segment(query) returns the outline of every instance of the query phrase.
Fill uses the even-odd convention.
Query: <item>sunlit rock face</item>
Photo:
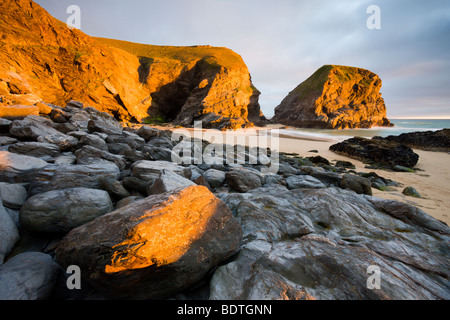
[[[204,122],[205,126],[221,129],[232,129],[252,126],[263,119],[258,101],[260,92],[252,85],[250,74],[242,58],[230,49],[206,46],[184,47],[154,46],[107,39],[93,38],[76,29],[69,29],[66,24],[52,17],[42,8],[31,0],[0,1],[0,21],[8,21],[0,25],[0,46],[0,105],[32,105],[41,101],[64,107],[71,100],[77,100],[124,121],[143,121],[147,117],[173,121],[180,125],[189,126],[196,120]]]
[[[271,122],[299,127],[310,128],[343,129],[352,128],[369,128],[375,126],[391,126],[390,122],[386,117],[386,106],[380,92],[382,82],[378,75],[368,70],[353,67],[329,65],[325,65],[318,70],[309,78],[292,91],[275,109],[275,115]]]
[[[192,186],[187,188],[149,197],[126,206],[73,230],[64,237],[56,250],[56,259],[62,266],[77,265],[81,268],[82,278],[110,298],[137,299],[157,299],[166,297],[192,285],[201,279],[215,266],[232,256],[239,249],[242,235],[241,227],[226,205],[203,186]]]

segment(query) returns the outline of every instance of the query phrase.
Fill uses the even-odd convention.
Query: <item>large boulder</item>
[[[69,150],[73,148],[77,145],[78,141],[76,138],[62,133],[57,133],[59,134],[54,134],[42,136],[37,137],[37,141],[41,142],[54,144],[59,147],[60,151],[65,151]]]
[[[32,115],[20,120],[16,120],[11,123],[9,130],[10,134],[17,138],[24,140],[28,140],[41,142],[55,144],[62,151],[70,149],[76,145],[79,141],[74,137],[66,134],[56,129],[58,125],[46,118]]]
[[[195,183],[188,179],[179,175],[172,171],[168,170],[163,170],[160,175],[158,179],[157,178],[153,184],[148,186],[147,190],[147,194],[150,195],[159,194],[171,191],[180,188],[186,188],[190,186],[196,185]]]
[[[244,193],[256,188],[261,187],[264,181],[264,180],[261,174],[249,169],[243,168],[234,168],[233,170],[226,172],[226,181],[228,182],[231,189],[240,192]]]
[[[125,177],[122,181],[123,186],[128,190],[137,192],[143,195],[147,195],[147,187],[153,183],[153,181],[151,182],[142,180],[138,178],[131,176],[129,177]]]
[[[61,267],[53,261],[50,255],[38,252],[26,252],[15,256],[6,263],[0,266],[0,300],[43,300],[51,297],[61,271]]]
[[[101,186],[103,190],[107,191],[114,200],[120,200],[128,197],[132,195],[129,192],[124,186],[122,182],[114,179],[110,177],[106,177],[101,179]]]
[[[292,175],[286,179],[286,182],[288,189],[305,188],[324,188],[327,186],[319,180],[311,176],[307,175]]]
[[[104,117],[98,117],[94,120],[89,120],[87,128],[91,133],[96,132],[104,133],[108,135],[118,135],[122,134],[123,130],[119,123],[116,121],[111,117],[105,113]],[[92,109],[91,115],[93,113],[97,113],[96,109]]]
[[[120,175],[120,169],[113,163],[109,162],[107,163],[84,165],[50,165],[36,172],[32,180],[28,191],[29,196],[53,190],[58,190],[62,189],[84,187],[82,188],[102,189],[102,180],[109,177],[117,180]]]
[[[214,169],[209,169],[204,172],[204,176],[206,179],[208,183],[212,188],[216,188],[221,186],[225,180],[227,174],[223,171]]]
[[[22,207],[20,213],[20,218],[21,226],[31,231],[39,232],[62,233],[67,233],[72,229],[91,221],[100,216],[112,211],[113,207],[109,194],[105,191],[101,190],[84,188],[68,188],[70,189],[55,190],[35,195],[29,198]]]
[[[138,149],[142,148],[145,144],[145,139],[136,134],[125,131],[120,135],[110,135],[106,138],[106,142],[109,143],[115,144],[116,143],[123,143],[127,144],[133,149]]]
[[[17,143],[9,147],[8,151],[15,153],[20,154],[36,157],[44,160],[48,160],[52,158],[60,156],[60,149],[55,145],[50,143],[32,142],[20,142],[22,143]]]
[[[98,136],[94,134],[83,134],[80,138],[78,144],[77,143],[77,148],[81,148],[86,145],[88,145],[104,151],[108,151],[108,147],[106,141],[101,138]],[[81,131],[81,132],[85,133],[82,131]]]
[[[163,170],[167,170],[172,171],[184,177],[189,179],[191,177],[191,173],[190,169],[184,167],[168,161],[154,161],[142,160],[134,163],[131,167],[132,172],[133,176],[142,180],[146,181],[153,182],[158,179]]]
[[[376,74],[368,70],[353,67],[330,65],[325,65],[319,69],[310,77],[293,90],[275,109],[275,114],[271,122],[300,127],[336,129],[357,128],[368,128],[374,126],[391,126],[390,122],[386,117],[386,106],[380,92],[382,81]]]
[[[398,165],[412,168],[417,164],[419,157],[410,147],[391,141],[374,138],[370,139],[359,137],[354,137],[333,145],[329,149],[335,153],[343,155],[366,162],[391,167]]]
[[[227,206],[203,186],[192,186],[185,189],[180,189],[167,193],[152,196],[132,203],[73,230],[62,239],[56,251],[56,259],[64,268],[74,263],[80,267],[82,277],[107,297],[127,299],[153,299],[164,298],[193,285],[205,276],[210,270],[236,253],[240,246],[242,232],[239,223],[235,220]]]
[[[27,190],[20,184],[12,184],[0,182],[0,197],[3,201],[3,205],[11,209],[20,209],[25,202],[27,198]]]
[[[38,137],[43,136],[56,135],[63,134],[57,130],[53,126],[53,122],[47,118],[39,117],[38,115],[26,116],[23,120],[15,120],[11,123],[9,131],[14,136],[26,140],[32,140],[37,141]]]
[[[330,171],[328,171],[321,167],[305,166],[301,167],[300,167],[299,171],[301,174],[305,174],[310,176],[319,180],[323,183],[328,187],[333,186],[340,186],[341,178],[342,180],[342,175],[336,172]]]
[[[176,155],[177,154],[173,153],[171,149],[164,147],[155,146],[150,144],[148,145],[147,145],[142,148],[142,152],[146,159],[150,160],[159,161],[172,161]]]
[[[18,139],[10,137],[6,136],[0,136],[0,147],[3,146],[5,146],[16,143]]]
[[[5,258],[11,251],[15,244],[20,238],[18,230],[15,223],[5,209],[2,202],[1,197],[0,198],[0,265],[2,264]]]
[[[242,194],[228,194],[222,198],[240,222],[243,229],[243,247],[235,260],[217,269],[210,283],[211,299],[229,300],[234,299],[324,299],[328,300],[357,299],[449,299],[448,282],[450,229],[443,223],[433,218],[414,206],[396,201],[381,199],[337,188],[307,189],[289,190],[281,186],[271,185]],[[379,289],[368,286],[371,274],[377,269],[381,272]]]
[[[113,163],[117,165],[120,170],[125,169],[126,165],[126,161],[124,157],[120,155],[116,155],[89,145],[84,145],[80,150],[75,151],[75,155],[77,158],[77,164],[83,165],[109,163]]]
[[[372,195],[372,186],[371,181],[367,178],[356,175],[346,174],[342,177],[340,184],[341,189],[347,189],[352,190],[359,194],[363,194]]]
[[[0,151],[0,181],[7,182],[29,182],[32,180],[31,173],[45,167],[49,164],[43,160],[38,158],[25,155],[17,154],[6,151]]]
[[[379,139],[384,139],[390,141],[394,141],[401,144],[406,145],[412,148],[424,150],[433,151],[450,152],[450,129],[447,128],[442,130],[421,132],[413,132],[401,134],[397,136],[389,136],[385,138],[381,138],[377,137]]]

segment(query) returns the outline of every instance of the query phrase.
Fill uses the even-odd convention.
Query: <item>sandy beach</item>
[[[450,154],[441,152],[432,152],[417,150],[413,150],[420,156],[419,161],[415,168],[421,170],[414,173],[394,172],[383,170],[366,169],[365,164],[360,161],[339,155],[329,150],[330,146],[336,142],[328,141],[310,141],[297,138],[280,138],[280,152],[296,153],[307,158],[318,154],[328,159],[330,162],[334,160],[344,160],[351,161],[356,167],[356,171],[361,172],[374,172],[381,176],[395,181],[401,184],[401,187],[393,188],[395,191],[383,191],[373,188],[373,195],[385,199],[389,199],[396,200],[412,204],[418,207],[435,218],[444,222],[450,224],[449,210],[450,206],[450,174],[449,170],[450,158]],[[406,196],[402,194],[403,189],[409,186],[414,187],[420,194],[423,198],[417,198]],[[316,149],[318,153],[308,152]]]
[[[450,225],[450,154],[443,152],[433,152],[414,150],[420,157],[415,169],[419,169],[415,173],[395,172],[384,170],[367,169],[363,162],[337,154],[329,150],[330,145],[337,143],[337,140],[308,136],[292,136],[280,134],[278,144],[270,147],[286,153],[295,153],[303,157],[310,157],[318,155],[324,157],[333,163],[337,160],[344,160],[352,162],[356,167],[357,172],[374,172],[380,176],[393,180],[400,184],[400,187],[392,187],[393,191],[383,191],[373,188],[373,195],[377,197],[405,202],[418,207],[433,217]],[[223,143],[225,139],[240,139],[248,144],[252,137],[261,136],[261,131],[269,132],[274,129],[280,129],[281,125],[270,125],[266,127],[259,127],[222,132],[215,130],[202,129],[202,138],[211,142]],[[402,191],[409,186],[414,187],[422,197],[418,198],[403,195]],[[195,129],[187,128],[181,130],[192,134]],[[178,130],[172,127],[157,127],[166,130]],[[312,153],[311,150],[318,150]]]
[[[363,162],[340,155],[329,150],[329,147],[337,142],[333,140],[318,139],[314,142],[308,137],[294,137],[280,136],[280,152],[296,153],[304,157],[310,157],[318,154],[326,158],[331,162],[334,160],[346,160],[352,162],[356,167],[356,171],[361,172],[374,172],[381,176],[400,183],[401,187],[393,187],[394,191],[383,191],[373,188],[373,195],[380,198],[396,200],[412,204],[418,207],[435,218],[450,225],[450,154],[445,152],[434,152],[418,150],[413,151],[419,155],[419,161],[415,168],[418,169],[415,173],[395,172],[383,170],[366,169]],[[408,186],[412,186],[419,192],[422,197],[418,198],[403,195],[401,191]],[[309,152],[316,149],[318,153]],[[273,128],[278,128],[278,126],[273,126]]]

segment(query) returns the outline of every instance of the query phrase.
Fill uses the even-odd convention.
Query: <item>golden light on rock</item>
[[[177,194],[170,196],[168,200],[163,203],[139,216],[136,227],[130,230],[124,241],[113,247],[115,251],[109,264],[105,268],[105,273],[112,273],[126,270],[144,268],[154,265],[159,266],[170,264],[175,262],[188,252],[192,243],[201,238],[213,216],[217,210],[218,200],[213,194],[204,192],[203,188],[195,186],[187,188]],[[191,201],[178,201],[182,198],[187,198]]]
[[[167,297],[174,293],[189,287],[204,277],[215,266],[228,259],[239,250],[242,238],[242,228],[226,204],[218,198],[207,188],[203,186],[194,185],[189,187],[176,189],[169,192],[153,195],[120,208],[72,230],[61,240],[55,253],[56,261],[63,266],[78,265],[82,271],[84,279],[99,291],[107,293],[108,297],[128,299],[154,299]]]
[[[23,118],[29,115],[39,115],[39,107],[37,106],[21,105],[14,105],[12,106],[0,106],[0,118],[4,118],[17,119]]]

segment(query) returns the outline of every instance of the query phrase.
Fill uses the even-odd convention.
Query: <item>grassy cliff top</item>
[[[246,67],[244,62],[240,55],[227,48],[222,47],[200,46],[193,46],[189,47],[185,46],[163,46],[142,44],[119,40],[100,38],[95,37],[95,40],[103,44],[113,47],[121,49],[139,57],[143,57],[158,60],[176,60],[182,63],[191,63],[206,58],[207,62],[211,64],[216,64],[224,67],[230,69]]]
[[[320,68],[306,80],[294,89],[292,93],[300,94],[300,98],[303,98],[306,94],[322,90],[325,82],[332,78],[340,82],[344,82],[349,81],[354,78],[358,74],[372,74],[372,72],[368,70],[360,68],[347,66],[335,65],[325,65]]]

